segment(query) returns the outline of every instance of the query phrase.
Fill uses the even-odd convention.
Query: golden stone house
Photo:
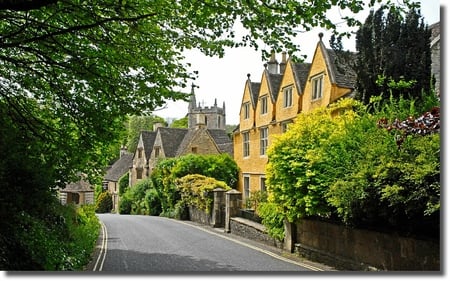
[[[233,144],[234,158],[240,168],[238,189],[243,193],[243,200],[249,197],[253,191],[265,190],[265,167],[267,163],[267,149],[274,137],[286,131],[299,113],[309,111],[317,107],[326,106],[342,97],[350,95],[353,91],[356,78],[356,74],[350,65],[352,54],[348,52],[336,52],[326,47],[322,40],[323,34],[319,34],[319,39],[311,63],[295,63],[290,59],[286,59],[286,53],[283,53],[281,63],[276,62],[275,53],[266,65],[259,82],[252,82],[249,75],[244,87],[241,105],[239,126],[233,131]]]

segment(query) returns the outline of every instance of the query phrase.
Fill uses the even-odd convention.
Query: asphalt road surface
[[[312,271],[321,269],[309,265],[293,261],[256,246],[229,237],[211,228],[198,227],[194,224],[161,217],[100,214],[99,217],[102,223],[102,229],[98,247],[88,270],[112,272],[214,272],[222,271],[283,272]]]

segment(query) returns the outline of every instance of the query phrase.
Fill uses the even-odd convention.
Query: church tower
[[[217,107],[217,99],[215,99],[214,105],[209,107],[200,104],[200,101],[197,105],[194,88],[199,86],[192,84],[190,98],[188,108],[188,128],[204,127],[208,129],[220,129],[225,130],[226,121],[225,116],[225,102],[223,102],[223,107]]]

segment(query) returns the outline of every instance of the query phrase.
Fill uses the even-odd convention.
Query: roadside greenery
[[[33,216],[27,213],[18,213],[16,219],[17,225],[2,225],[2,227],[7,227],[12,236],[8,237],[0,237],[1,243],[0,250],[1,254],[0,263],[0,269],[17,270],[81,270],[89,261],[97,239],[99,234],[100,225],[94,211],[94,206],[88,206],[76,207],[72,205],[62,206],[57,202],[48,207],[53,210],[53,215],[44,218]]]
[[[227,189],[236,187],[238,176],[238,166],[231,156],[227,154],[209,155],[190,154],[181,157],[161,159],[153,170],[149,178],[139,181],[135,186],[127,188],[120,200],[119,207],[120,214],[135,214],[158,215],[173,217],[179,217],[185,205],[189,202],[197,202],[201,208],[206,207],[207,201],[193,199],[199,191],[195,186],[205,184],[204,188],[221,187]],[[190,191],[186,185],[186,181],[193,185]],[[195,174],[196,176],[184,177]],[[189,193],[193,197],[188,197]]]
[[[190,206],[194,206],[199,209],[205,211],[206,213],[210,213],[213,201],[213,189],[220,188],[226,191],[231,190],[231,189],[225,182],[217,180],[213,178],[202,175],[196,174],[190,174],[176,180],[175,182],[179,191],[180,191],[181,197],[180,201],[177,202],[177,208],[182,208]]]
[[[267,186],[269,193],[269,202],[276,205],[278,210],[291,222],[298,221],[305,217],[318,217],[337,220],[348,225],[367,228],[386,229],[410,234],[435,236],[439,235],[440,199],[440,139],[439,126],[434,123],[434,130],[430,130],[428,134],[410,134],[405,137],[400,147],[397,143],[399,131],[393,129],[389,130],[379,125],[379,120],[390,123],[418,115],[423,109],[413,101],[402,99],[396,100],[392,98],[384,102],[379,99],[370,105],[372,110],[353,99],[343,99],[325,108],[320,108],[307,113],[301,113],[289,131],[279,137],[270,147],[268,151],[269,162],[267,166]],[[267,221],[272,214],[261,212],[261,216]]]

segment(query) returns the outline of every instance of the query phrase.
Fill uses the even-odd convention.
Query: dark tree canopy
[[[375,11],[371,11],[365,22],[358,31],[356,37],[356,48],[358,52],[358,57],[356,65],[358,98],[366,104],[370,102],[370,97],[382,94],[385,99],[392,95],[397,98],[402,95],[406,98],[420,98],[423,91],[429,92],[431,88],[431,61],[430,38],[431,33],[420,14],[420,10],[410,9],[404,17],[397,10],[389,10],[386,15],[383,7]]]

